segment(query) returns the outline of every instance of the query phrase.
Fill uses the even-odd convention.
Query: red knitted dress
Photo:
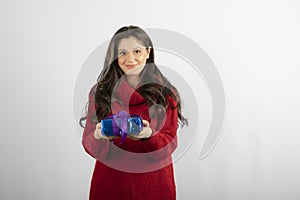
[[[176,193],[171,155],[177,146],[177,140],[176,135],[178,124],[178,111],[176,107],[175,102],[172,98],[168,97],[169,105],[166,111],[166,116],[165,120],[160,120],[150,119],[149,114],[149,108],[146,100],[125,81],[123,81],[120,86],[117,92],[118,98],[122,100],[122,105],[119,103],[114,103],[112,107],[112,111],[109,115],[123,109],[130,113],[139,115],[144,119],[150,122],[150,126],[152,130],[160,130],[154,131],[152,137],[146,139],[134,140],[128,138],[120,145],[121,138],[114,139],[114,141],[102,140],[97,140],[93,137],[96,124],[89,119],[95,111],[94,97],[90,91],[89,100],[88,114],[85,128],[83,134],[82,143],[86,152],[97,159],[96,162],[90,188],[90,200],[160,200],[172,200],[176,199]],[[131,96],[129,100],[128,95]]]

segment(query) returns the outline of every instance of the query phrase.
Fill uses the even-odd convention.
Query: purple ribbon
[[[114,115],[113,119],[115,123],[117,126],[118,127],[113,127],[113,129],[120,129],[120,133],[119,133],[122,137],[120,144],[122,144],[125,140],[127,136],[128,131],[127,127],[127,123],[128,119],[130,116],[127,112],[122,110],[118,114]]]

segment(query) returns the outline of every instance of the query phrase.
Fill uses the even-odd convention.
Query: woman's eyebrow
[[[132,49],[130,50],[133,50],[143,48],[145,47],[136,47]],[[121,48],[122,49],[118,49],[118,51],[127,51],[127,49]]]

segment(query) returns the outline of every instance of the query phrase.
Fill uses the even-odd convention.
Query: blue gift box
[[[126,111],[120,111],[119,113],[105,118],[101,121],[102,127],[101,129],[103,134],[106,136],[123,136],[123,140],[125,140],[126,135],[129,134],[136,135],[140,133],[143,127],[143,124],[141,116],[133,114],[129,115]]]

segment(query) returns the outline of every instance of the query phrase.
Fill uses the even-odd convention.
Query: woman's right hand
[[[121,136],[106,136],[101,133],[101,127],[102,125],[100,121],[99,123],[97,123],[94,133],[94,137],[98,140],[111,140],[119,137]]]

